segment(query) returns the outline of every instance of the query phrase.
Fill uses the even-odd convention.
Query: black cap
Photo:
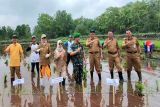
[[[96,30],[92,29],[91,28],[90,33],[95,33],[95,31]]]

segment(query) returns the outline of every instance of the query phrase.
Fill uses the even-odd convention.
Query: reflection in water
[[[19,85],[17,86],[13,86],[11,90],[11,106],[14,107],[21,107],[21,94],[20,96],[21,86]]]
[[[145,71],[150,73],[154,73],[155,69],[157,68],[158,62],[158,61],[150,59],[147,59],[143,61],[144,63],[143,62],[144,66],[144,69]]]
[[[57,91],[57,98],[56,96],[57,101],[57,105],[61,107],[63,107],[67,106],[68,97],[66,91],[65,92],[65,87],[63,86],[60,87],[59,85],[57,89],[58,93]]]
[[[132,85],[131,81],[128,81],[127,86],[128,86],[127,93],[128,103],[128,107],[143,107],[144,105],[144,98],[142,97],[138,97],[140,96],[135,95]]]
[[[122,107],[123,95],[123,83],[122,81],[119,85],[117,91],[116,89],[115,98],[115,105],[113,105],[113,86],[110,86],[109,95],[109,107],[113,107],[114,106],[118,107]]]
[[[27,70],[27,64],[25,68],[24,66],[21,67],[22,75],[25,79],[25,84],[23,84],[24,87],[22,88],[17,86],[10,88],[10,79],[9,69],[4,63],[6,59],[5,57],[1,57],[0,62],[0,67],[4,69],[2,73],[2,75],[0,75],[0,84],[2,84],[0,88],[0,98],[4,100],[0,100],[0,107],[11,107],[9,106],[18,107],[57,107],[55,106],[62,107],[107,107],[107,106],[111,107],[115,106],[120,107],[142,107],[147,104],[146,101],[144,105],[144,100],[147,96],[141,97],[135,95],[134,90],[134,84],[136,83],[127,82],[123,82],[125,83],[119,85],[116,89],[115,100],[115,105],[113,105],[113,97],[112,93],[113,91],[112,86],[105,85],[105,81],[104,81],[98,83],[91,81],[91,83],[89,77],[87,80],[87,84],[80,85],[76,85],[74,82],[70,81],[69,82],[65,87],[60,87],[58,83],[52,87],[49,86],[51,85],[45,84],[45,87],[41,87],[40,84],[40,80],[37,76],[33,76],[30,72],[26,72]],[[154,62],[154,60],[145,60],[144,63],[144,68],[148,67],[152,67],[153,71],[158,73],[157,66],[159,62],[158,61]],[[156,101],[155,102],[151,101],[149,100],[148,105],[152,105],[154,107],[154,104],[158,102],[158,99],[152,98]],[[4,80],[3,78],[6,73],[7,76],[7,80],[8,80],[4,85]],[[151,77],[149,73],[145,73],[143,76],[147,78]],[[160,90],[160,86],[160,82],[157,81],[157,91]],[[22,90],[26,91],[28,90],[30,94],[25,94],[21,92]],[[104,75],[102,79],[103,80],[108,76],[110,75]],[[10,94],[10,90],[11,88],[11,100],[8,94],[9,93]],[[150,95],[148,95],[148,98],[149,98],[153,97]],[[153,82],[147,81],[151,84],[153,84]],[[106,62],[101,63],[106,65]],[[5,104],[7,100],[9,103]],[[106,70],[106,67],[102,68]],[[48,90],[48,93],[46,93],[46,90]],[[105,72],[102,72],[102,76],[103,74]],[[6,105],[10,104],[10,106]],[[154,84],[153,87],[155,88]]]
[[[40,101],[40,94],[41,96],[40,89],[40,80],[38,76],[37,79],[37,84],[35,84],[34,77],[34,76],[31,72],[31,80],[32,88],[33,102],[32,103],[28,103],[28,106],[31,107],[37,107],[35,106],[40,107],[41,102]]]
[[[95,84],[92,80],[91,82],[91,86],[90,84],[91,88],[90,95],[90,99],[91,107],[100,107],[102,98],[101,89],[102,89],[101,84],[101,82],[97,82],[99,83],[96,85]]]

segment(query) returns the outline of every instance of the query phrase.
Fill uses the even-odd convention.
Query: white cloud
[[[98,16],[105,11],[105,9],[111,6],[122,6],[131,1],[134,1],[132,0],[0,0],[0,26],[6,25],[11,26],[15,28],[18,24],[28,24],[33,28],[36,24],[38,16],[41,13],[47,13],[51,15],[54,15],[57,10],[65,10],[70,13],[72,14],[73,18],[77,18],[81,16],[83,16],[89,18],[94,18]]]

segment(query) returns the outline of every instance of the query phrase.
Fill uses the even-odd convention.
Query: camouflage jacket
[[[83,65],[83,64],[84,50],[82,45],[80,43],[78,44],[73,43],[71,46],[72,51],[76,51],[76,48],[77,50],[80,46],[81,47],[81,51],[73,56],[72,55],[72,59],[73,65]]]

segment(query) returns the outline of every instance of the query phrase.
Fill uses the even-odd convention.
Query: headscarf
[[[59,46],[61,45],[59,44],[63,42],[60,40],[57,41],[57,46],[55,51],[58,52],[62,52],[64,50],[62,46]]]

